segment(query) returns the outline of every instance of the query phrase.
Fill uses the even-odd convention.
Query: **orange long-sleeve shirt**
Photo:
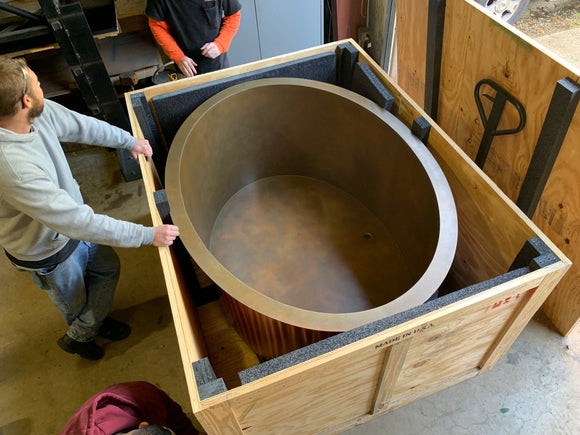
[[[166,54],[172,61],[177,62],[182,59],[185,55],[171,34],[171,27],[164,21],[158,21],[148,17],[149,26],[153,35]],[[241,16],[241,12],[239,11],[231,15],[225,16],[222,20],[222,24],[218,35],[214,41],[221,53],[228,52],[232,40],[239,28]]]

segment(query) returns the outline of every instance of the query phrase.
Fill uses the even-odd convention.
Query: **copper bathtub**
[[[457,241],[457,216],[452,194],[441,169],[423,144],[391,114],[360,95],[332,85],[301,79],[264,79],[233,86],[207,100],[188,117],[176,135],[167,160],[166,189],[174,222],[180,227],[181,238],[195,262],[223,290],[222,299],[234,327],[256,353],[266,360],[334,334],[367,324],[426,302],[437,290],[451,267]]]

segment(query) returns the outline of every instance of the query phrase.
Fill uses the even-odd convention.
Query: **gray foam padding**
[[[227,391],[227,388],[222,378],[220,378],[202,385],[198,387],[198,393],[201,401],[202,400],[209,398]]]
[[[331,52],[320,54],[241,74],[192,87],[170,92],[166,94],[153,97],[151,101],[155,115],[161,128],[165,143],[169,146],[185,119],[200,105],[208,99],[223,90],[238,84],[253,80],[268,78],[288,77],[293,78],[301,78],[336,84],[336,55]]]
[[[352,77],[351,90],[369,99],[387,111],[391,111],[394,102],[394,98],[382,83],[365,63],[357,62]]]
[[[217,378],[213,369],[207,357],[203,358],[203,359],[196,361],[192,364],[195,377],[197,385],[199,386],[214,380]]]
[[[193,362],[192,367],[196,381],[200,398],[201,401],[205,399],[221,393],[227,391],[227,388],[222,378],[217,378],[208,358],[207,357],[200,360]]]
[[[526,242],[541,250],[539,256],[533,257],[528,256],[539,253],[533,249],[521,248],[528,251],[527,258],[528,266],[518,268],[486,281],[469,286],[411,309],[349,331],[344,332],[297,350],[239,372],[239,377],[243,385],[324,354],[388,329],[474,295],[524,275],[532,271],[534,266],[529,264],[537,262],[541,258],[544,266],[559,261],[541,240],[537,237]],[[524,262],[525,253],[520,259]]]

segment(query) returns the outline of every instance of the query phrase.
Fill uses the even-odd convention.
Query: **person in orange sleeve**
[[[214,71],[229,66],[226,53],[239,27],[241,15],[241,5],[239,0],[148,0],[146,9],[149,25],[153,35],[167,56],[176,63],[183,74],[187,77],[191,77],[197,74]]]

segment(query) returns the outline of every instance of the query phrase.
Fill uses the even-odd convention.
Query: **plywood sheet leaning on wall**
[[[546,49],[516,29],[493,18],[473,2],[464,0],[447,0],[446,4],[438,114],[437,123],[473,160],[476,156],[484,129],[474,98],[475,85],[482,79],[492,79],[522,103],[527,114],[527,123],[522,131],[514,135],[496,136],[493,141],[483,169],[511,200],[516,201],[535,149],[557,81],[567,78],[578,84],[580,72],[562,61]],[[580,110],[577,109],[532,220],[575,263],[580,263],[580,156],[576,145],[580,140]],[[398,4],[397,18],[401,25],[397,29],[397,43],[412,41],[414,50],[404,49],[404,53],[412,53],[404,58],[399,54],[397,75],[399,85],[417,101],[423,102],[427,19],[425,15],[428,0],[416,2],[402,2]],[[542,308],[563,335],[568,335],[580,318],[580,264],[575,264]],[[518,124],[518,113],[507,106],[498,128],[509,128]],[[490,105],[484,108],[489,113]]]
[[[424,102],[425,82],[426,46],[429,0],[408,1],[396,2],[396,65],[394,66],[396,81],[413,100],[423,108]]]

